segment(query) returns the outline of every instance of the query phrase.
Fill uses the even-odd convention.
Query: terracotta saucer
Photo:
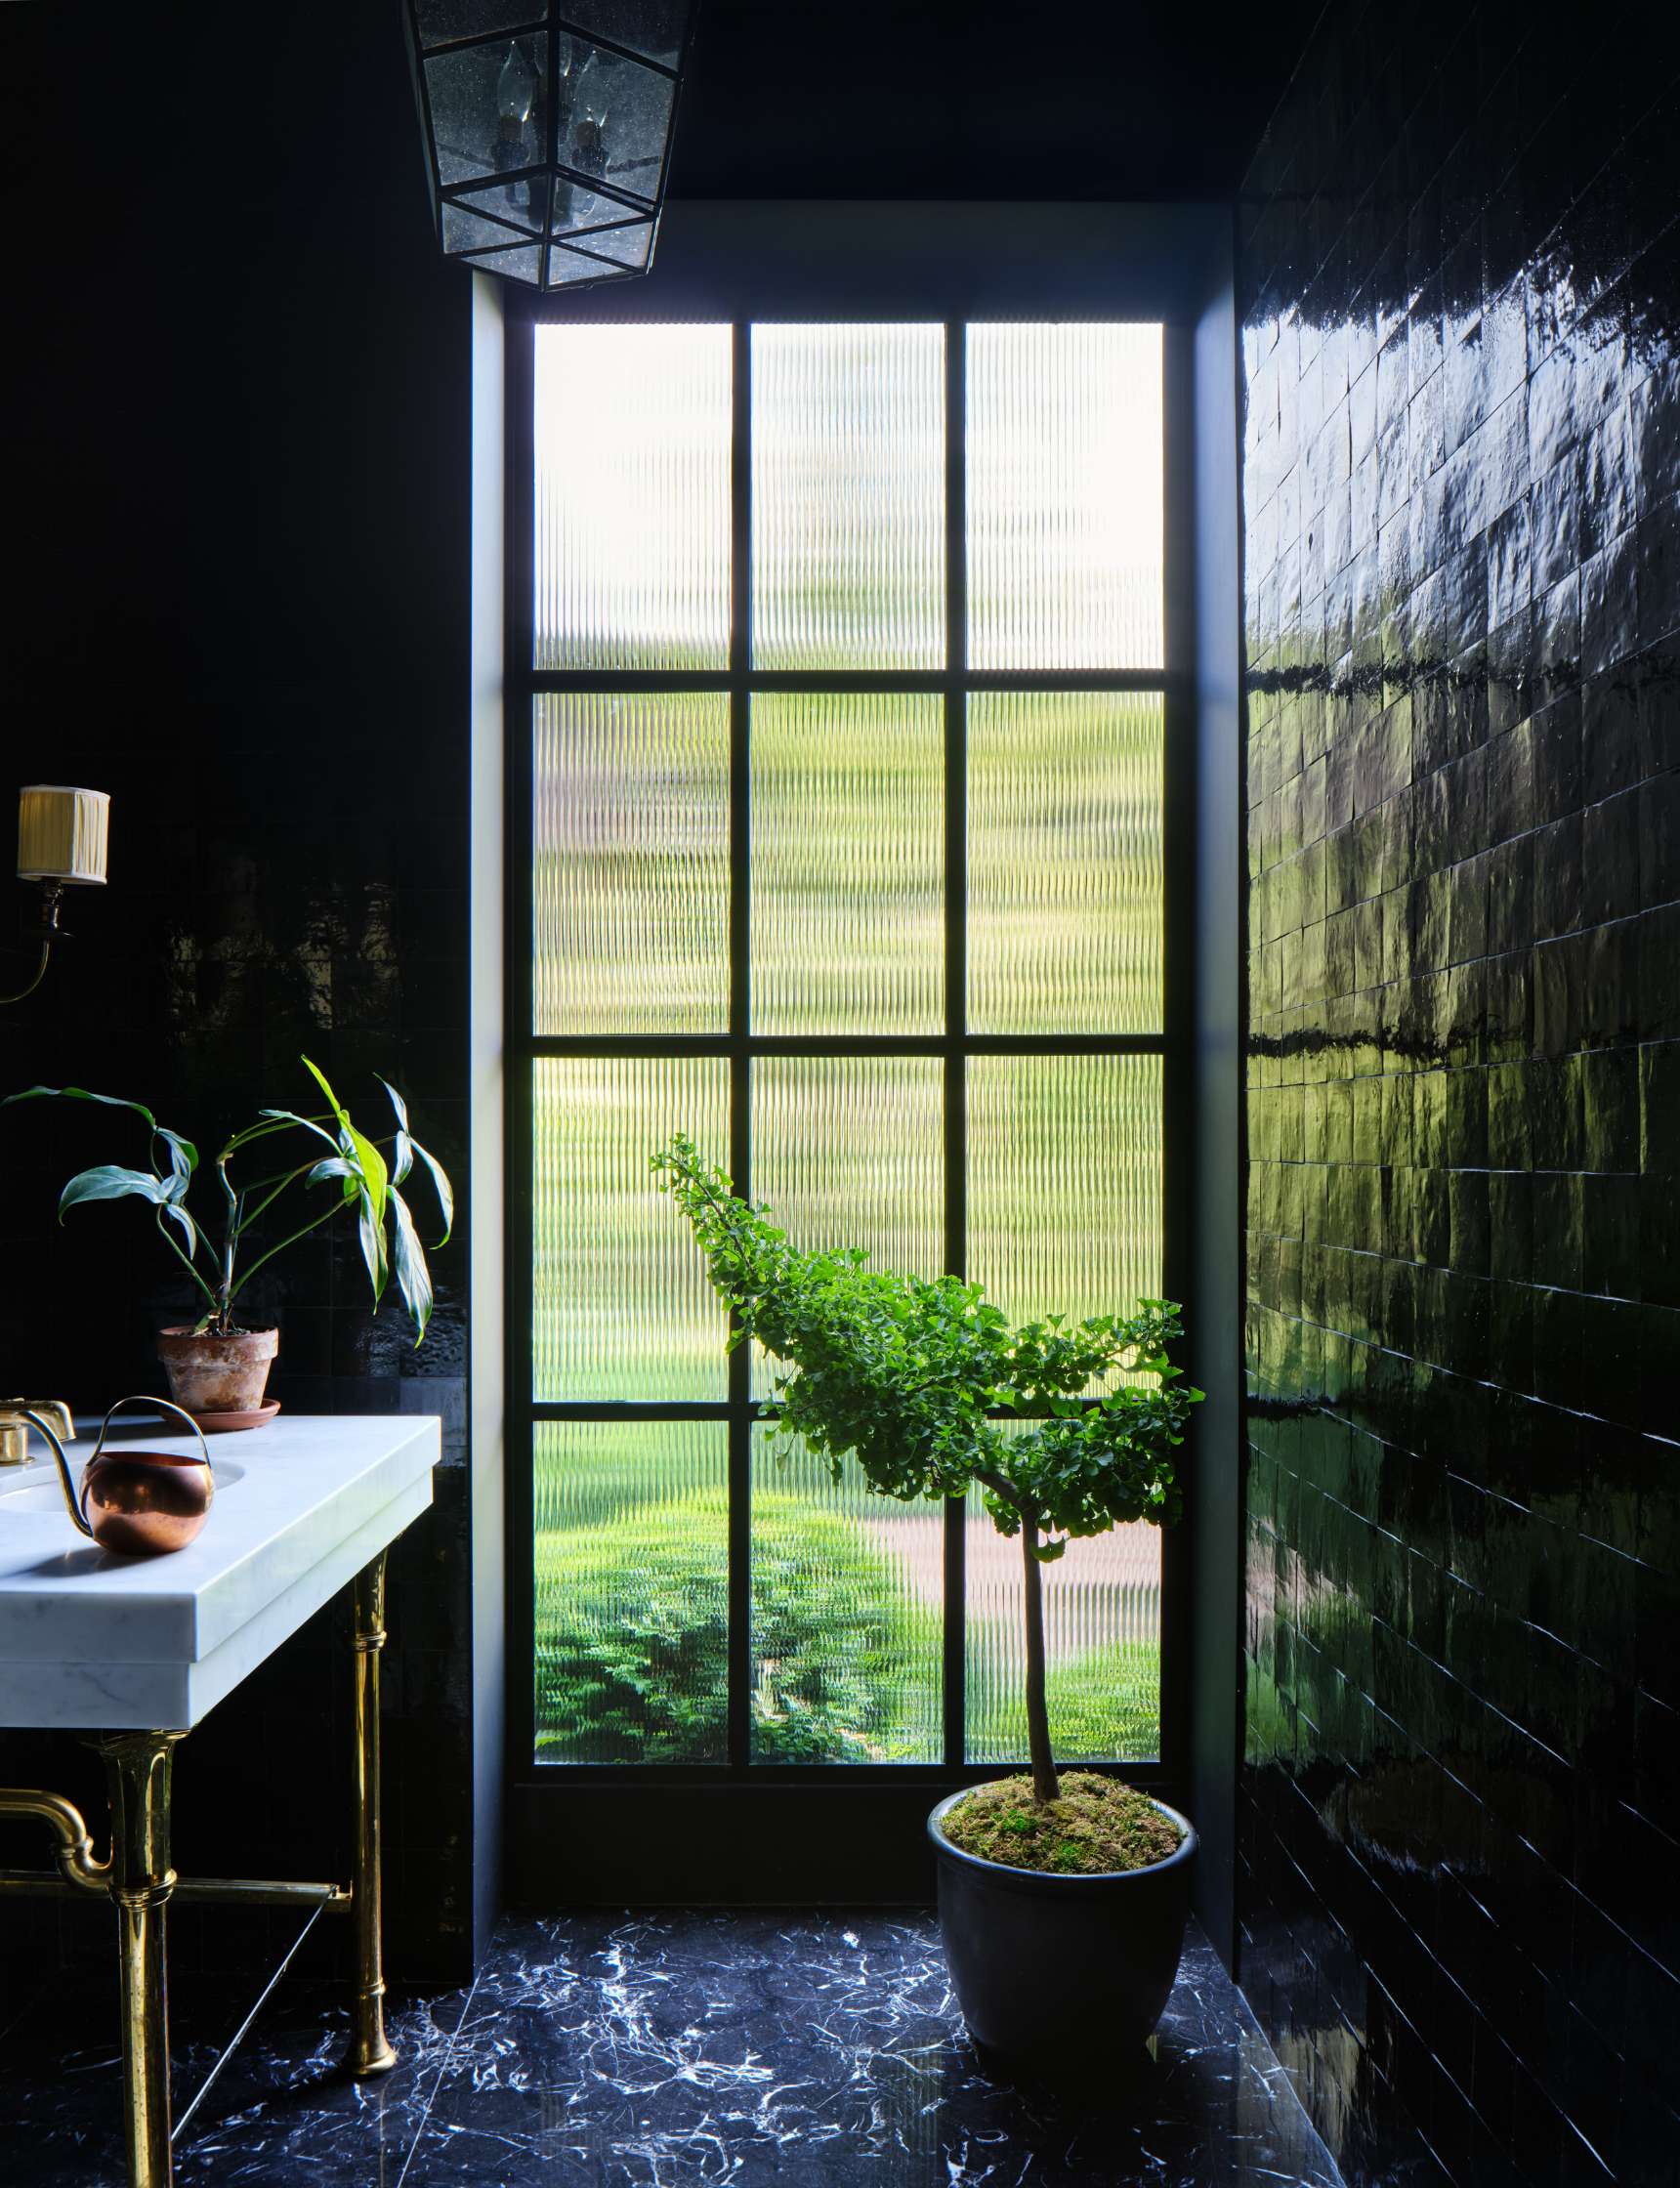
[[[191,1412],[191,1417],[205,1434],[230,1432],[256,1428],[273,1419],[280,1410],[280,1401],[273,1401],[256,1410],[208,1412]]]

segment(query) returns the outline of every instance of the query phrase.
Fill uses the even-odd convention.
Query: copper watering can
[[[199,1534],[209,1513],[214,1494],[214,1477],[203,1432],[189,1414],[167,1400],[144,1396],[119,1399],[105,1415],[94,1451],[83,1470],[79,1499],[62,1442],[50,1423],[35,1411],[24,1408],[24,1417],[44,1436],[53,1452],[66,1505],[78,1530],[107,1551],[131,1557],[152,1556],[182,1549]],[[124,1447],[106,1452],[105,1446],[111,1420],[123,1407],[136,1403],[182,1418],[199,1439],[201,1456],[184,1456]]]

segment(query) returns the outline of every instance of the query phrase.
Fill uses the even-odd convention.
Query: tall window
[[[649,1176],[649,1156],[680,1129],[776,1209],[797,1244],[861,1244],[882,1265],[977,1279],[1011,1317],[1121,1311],[1163,1288],[1163,332],[1154,323],[543,324],[534,331],[534,555],[528,771],[529,989],[521,1157],[529,1167],[530,1739],[544,1763],[728,1770],[987,1765],[1023,1756],[1018,1555],[980,1511],[900,1505],[764,1447],[765,1362],[735,1351],[686,1228]],[[1051,1720],[1063,1759],[1153,1758],[1160,1735],[1160,1535],[1140,1526],[1073,1546],[1046,1574]]]

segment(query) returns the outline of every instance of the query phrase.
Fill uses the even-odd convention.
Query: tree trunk
[[[1040,1564],[1034,1553],[1038,1536],[1036,1518],[1024,1514],[1022,1529],[1024,1565],[1027,1671],[1026,1692],[1029,1753],[1035,1800],[1042,1802],[1055,1799],[1060,1789],[1051,1746],[1046,1701],[1046,1674]]]

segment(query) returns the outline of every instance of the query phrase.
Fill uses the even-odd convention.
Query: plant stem
[[[1038,1537],[1036,1514],[1025,1513],[1022,1531],[1024,1561],[1026,1649],[1027,1662],[1026,1695],[1029,1752],[1034,1799],[1046,1803],[1058,1797],[1059,1784],[1050,1741],[1046,1695],[1046,1672],[1040,1563],[1034,1553]]]
[[[237,1283],[232,1284],[229,1296],[231,1301],[267,1262],[288,1246],[337,1214],[344,1202],[335,1200],[316,1216],[269,1249],[247,1267]]]
[[[157,1216],[156,1225],[160,1236],[182,1261],[188,1272],[209,1302],[213,1312],[217,1311],[219,1304],[217,1293],[205,1281],[197,1269],[192,1259],[165,1228],[165,1220],[160,1209]]]

